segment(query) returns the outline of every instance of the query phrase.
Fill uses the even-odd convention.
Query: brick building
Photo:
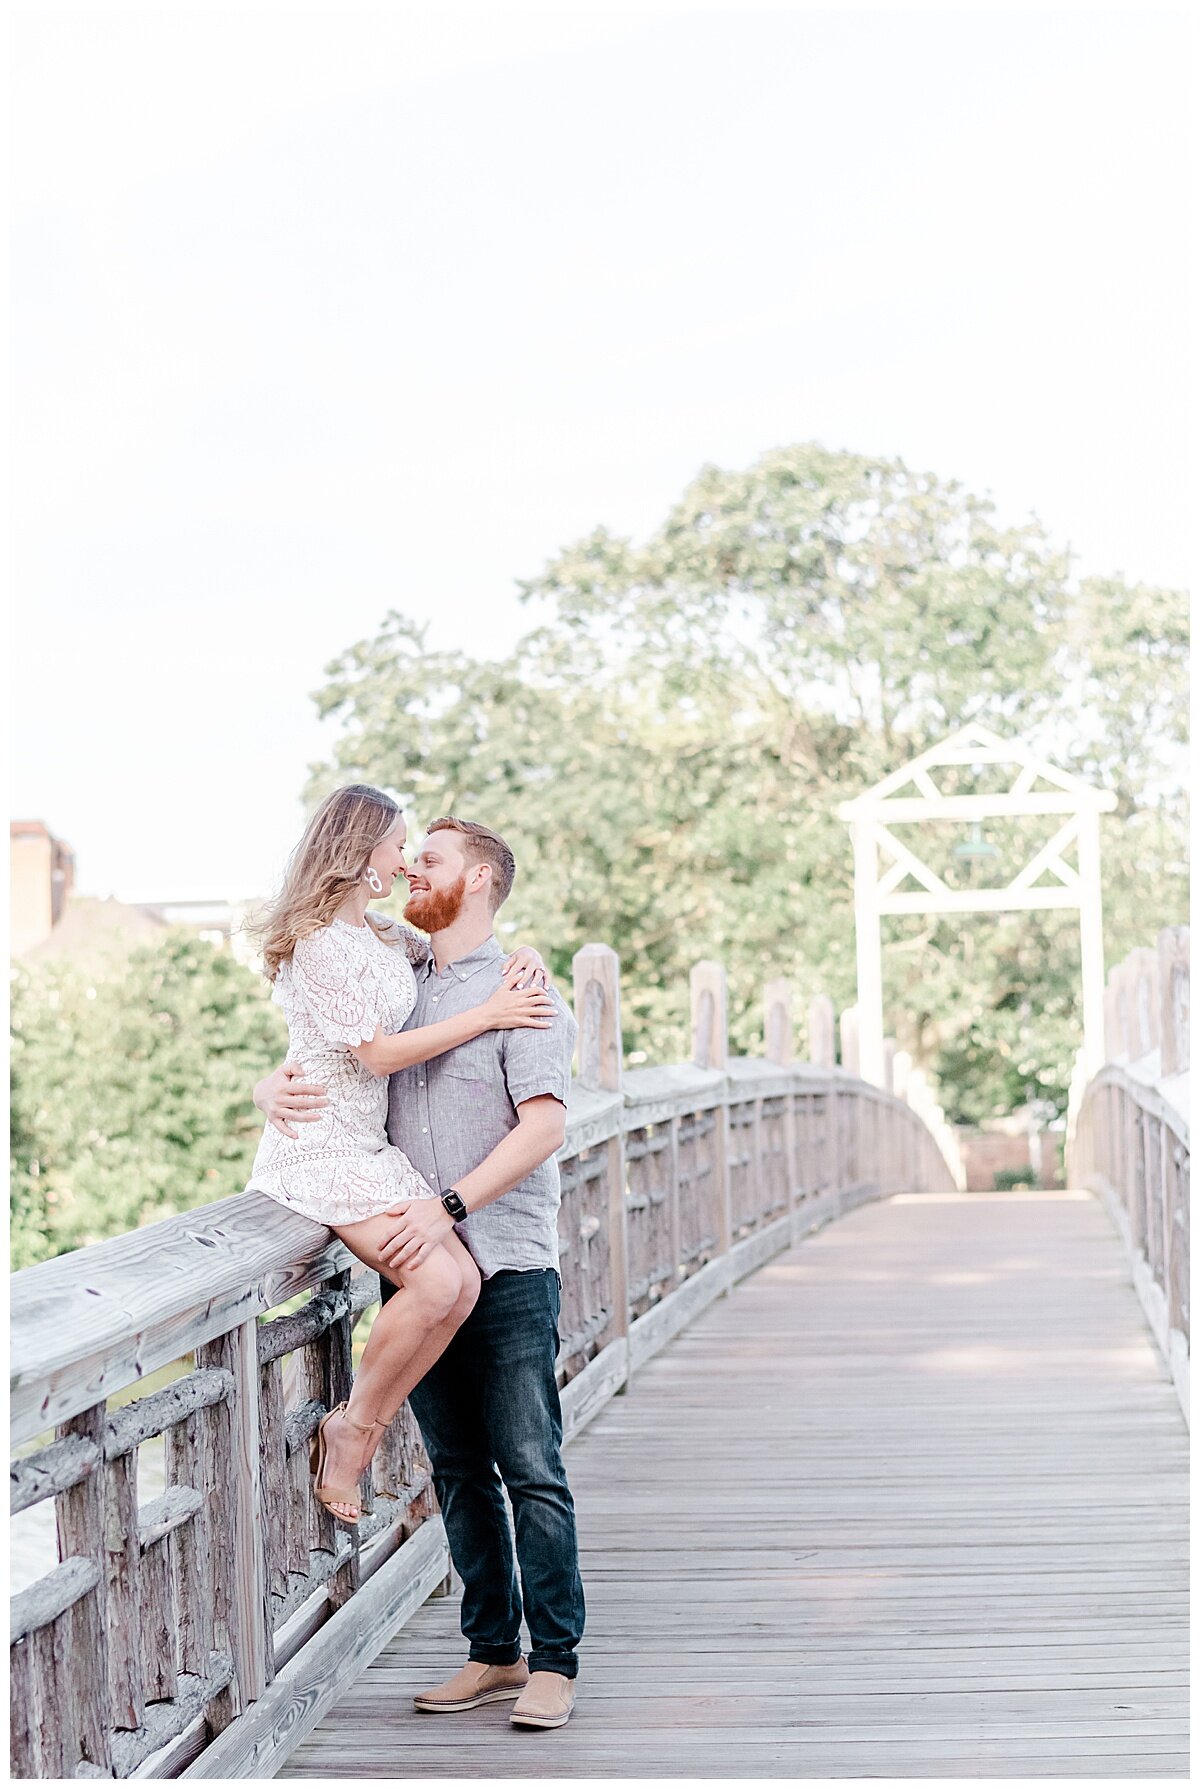
[[[259,963],[256,942],[245,930],[252,903],[215,901],[177,901],[131,904],[116,899],[74,895],[75,861],[71,850],[40,820],[19,820],[10,823],[11,955],[31,962],[58,958],[97,968],[135,946],[162,936],[168,928],[182,928],[233,954],[238,961],[257,970]]]
[[[14,955],[21,955],[46,940],[62,918],[74,883],[75,861],[69,845],[53,836],[41,820],[15,820],[10,823],[11,948]]]

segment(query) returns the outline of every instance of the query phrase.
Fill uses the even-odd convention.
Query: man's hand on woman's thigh
[[[380,1245],[381,1258],[393,1269],[409,1269],[421,1264],[438,1244],[442,1243],[454,1228],[454,1221],[440,1200],[427,1198],[399,1203],[382,1215],[396,1223],[390,1238],[385,1236]]]

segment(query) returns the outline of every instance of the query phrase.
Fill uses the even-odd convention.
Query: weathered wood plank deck
[[[775,1260],[700,1317],[603,1410],[567,1455],[579,1516],[588,1617],[576,1713],[567,1729],[536,1735],[511,1729],[505,1704],[450,1718],[416,1714],[409,1696],[453,1671],[464,1657],[453,1597],[426,1604],[279,1772],[283,1777],[1170,1776],[1186,1774],[1187,1434],[1166,1369],[1149,1339],[1122,1250],[1102,1209],[1089,1195],[971,1195],[901,1198],[861,1208]]]

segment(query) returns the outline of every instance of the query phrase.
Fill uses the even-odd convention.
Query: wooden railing
[[[269,1776],[423,1599],[448,1587],[448,1556],[420,1436],[405,1406],[376,1454],[357,1533],[340,1530],[310,1497],[306,1444],[321,1413],[350,1390],[352,1328],[379,1286],[326,1231],[258,1194],[241,1194],[17,1273],[12,1283],[13,1510],[53,1501],[59,1563],[12,1599],[12,1768],[15,1776]],[[562,1163],[560,1375],[568,1439],[708,1302],[812,1228],[872,1197],[952,1188],[954,1169],[923,1111],[837,1067],[791,1062],[791,1018],[786,983],[769,984],[765,1059],[726,1060],[724,975],[718,964],[699,964],[693,975],[694,1062],[621,1073],[618,960],[608,947],[591,945],[575,958],[580,1073],[571,1090]],[[139,1458],[160,1455],[162,1494],[139,1498]],[[140,1383],[167,1370],[176,1376],[130,1399]]]
[[[1135,1287],[1187,1418],[1189,1411],[1190,1320],[1190,1146],[1186,1099],[1189,1064],[1190,970],[1188,928],[1166,928],[1159,936],[1157,949],[1137,949],[1110,972],[1105,1002],[1107,1063],[1090,1077],[1081,1055],[1072,1082],[1067,1131],[1068,1184],[1091,1189],[1102,1198],[1122,1238],[1131,1263]]]

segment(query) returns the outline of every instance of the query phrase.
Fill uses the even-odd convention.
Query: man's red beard
[[[448,928],[458,918],[462,908],[465,892],[465,871],[454,884],[443,890],[420,891],[411,895],[403,911],[404,919],[429,935]]]

